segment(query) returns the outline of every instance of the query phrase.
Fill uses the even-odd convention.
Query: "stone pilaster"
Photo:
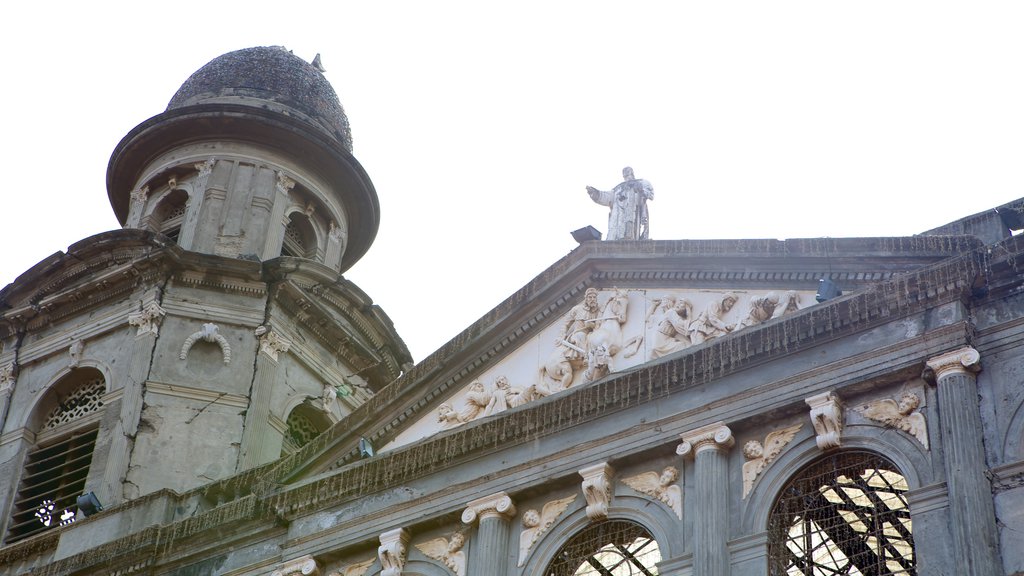
[[[138,228],[143,214],[148,197],[149,191],[148,186],[143,186],[134,190],[130,194],[129,212],[126,221],[126,228]]]
[[[337,225],[334,221],[330,221],[327,239],[327,246],[325,256],[325,264],[330,267],[337,269],[340,265],[346,243],[347,235],[344,230]]]
[[[687,504],[695,519],[693,544],[694,574],[701,576],[727,576],[730,572],[728,542],[729,484],[727,454],[735,442],[731,431],[723,422],[717,422],[681,435],[682,442],[677,449],[678,455],[695,459],[695,489],[687,493],[693,505]]]
[[[265,440],[270,430],[270,412],[273,386],[278,381],[279,363],[279,355],[288,351],[290,347],[290,342],[272,329],[265,326],[261,326],[254,331],[260,343],[257,355],[255,375],[245,419],[238,467],[239,471],[249,469],[269,461],[277,455],[267,450],[274,445]]]
[[[988,478],[982,436],[982,424],[978,404],[978,392],[975,373],[980,370],[980,354],[972,348],[964,347],[927,360],[927,367],[933,373],[937,389],[938,406],[950,515],[950,528],[953,539],[953,551],[956,564],[954,572],[965,576],[998,574],[1002,572],[997,546],[998,538],[990,482]]]
[[[12,395],[16,381],[17,365],[12,361],[0,366],[0,434],[3,431],[9,404]]]
[[[479,525],[469,560],[469,574],[487,574],[491,576],[506,576],[509,562],[508,544],[510,535],[510,523],[516,512],[514,504],[509,496],[503,492],[471,501],[462,515],[462,521],[470,525],[479,520]]]
[[[284,215],[291,202],[289,193],[295,185],[295,181],[290,178],[283,172],[277,172],[277,182],[275,188],[276,192],[273,200],[262,257],[265,260],[279,256],[284,237],[287,220]]]
[[[192,251],[200,213],[205,197],[206,188],[216,160],[212,158],[206,161],[194,164],[197,174],[192,184],[192,191],[187,204],[178,238],[178,244],[184,249]]]

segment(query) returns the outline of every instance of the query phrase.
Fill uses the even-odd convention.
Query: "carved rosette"
[[[819,449],[826,450],[840,447],[844,423],[843,408],[840,399],[833,393],[829,391],[805,399],[806,404],[810,407],[810,418],[816,433],[816,442]]]
[[[579,470],[578,472],[583,479],[581,486],[584,496],[587,502],[586,515],[593,521],[607,520],[612,493],[612,479],[614,475],[614,470],[606,461]]]
[[[933,375],[936,382],[942,381],[945,377],[956,374],[975,373],[981,370],[979,352],[971,347],[965,347],[939,355],[926,361],[926,374]]]
[[[516,510],[514,503],[508,495],[504,492],[500,492],[495,494],[474,500],[468,503],[461,517],[463,523],[471,525],[478,520],[482,520],[491,517],[496,517],[503,518],[507,520],[515,516]]]
[[[407,547],[410,536],[408,531],[403,528],[397,528],[381,534],[379,538],[378,556],[382,569],[379,576],[400,576],[406,561]]]
[[[141,304],[139,311],[129,313],[128,318],[129,325],[137,327],[136,336],[140,336],[150,334],[157,337],[159,333],[159,325],[166,312],[154,299],[145,304]]]
[[[734,445],[735,440],[730,429],[722,422],[716,422],[681,435],[682,443],[677,446],[677,454],[684,457],[695,457],[699,453],[705,450],[726,451]]]
[[[256,329],[255,334],[259,339],[260,347],[259,345],[260,352],[266,354],[276,362],[279,358],[279,354],[288,352],[291,346],[291,342],[274,330],[265,326],[261,326]]]
[[[270,574],[273,576],[320,576],[320,568],[317,562],[312,556],[307,555],[290,561],[282,565]]]

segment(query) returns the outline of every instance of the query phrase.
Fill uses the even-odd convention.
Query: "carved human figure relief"
[[[180,360],[185,360],[193,345],[200,340],[218,344],[222,351],[223,360],[224,364],[229,364],[231,355],[229,342],[219,333],[219,327],[212,323],[205,323],[200,330],[189,336],[185,341],[179,355]]]
[[[513,408],[524,404],[530,400],[529,393],[521,388],[512,386],[507,377],[503,375],[499,375],[494,382],[494,392],[496,399],[500,397],[500,401],[508,408]]]
[[[757,325],[773,318],[776,309],[779,303],[779,297],[775,292],[770,292],[765,295],[751,297],[749,304],[749,309],[746,317],[736,324],[734,331],[747,327]]]
[[[320,568],[315,559],[311,556],[307,555],[287,562],[272,572],[270,576],[319,576],[320,572]]]
[[[784,294],[780,302],[776,307],[772,317],[776,318],[796,312],[800,309],[799,305],[800,299],[800,295],[795,291],[790,290]]]
[[[679,470],[671,465],[662,470],[660,474],[654,471],[646,472],[633,476],[623,478],[622,482],[635,491],[654,497],[668,506],[681,521],[682,517],[682,492],[677,483],[679,476]]]
[[[583,376],[584,383],[592,382],[600,379],[608,375],[611,371],[611,355],[607,346],[603,342],[593,347],[588,351],[587,360],[587,366]]]
[[[841,444],[841,438],[844,422],[841,400],[831,392],[825,392],[805,399],[805,401],[810,408],[810,417],[816,433],[816,442],[818,447],[823,450],[838,448]]]
[[[488,406],[490,406],[493,399],[493,395],[487,392],[482,381],[477,380],[471,383],[469,390],[464,400],[464,407],[458,414],[460,422],[468,422],[480,417],[488,415]]]
[[[459,415],[450,403],[446,402],[440,405],[438,409],[438,413],[437,417],[438,421],[441,425],[442,429],[449,429],[463,423]]]
[[[921,412],[916,411],[920,404],[920,399],[915,393],[907,392],[902,395],[898,403],[891,399],[878,399],[853,409],[858,413],[866,418],[903,431],[908,433],[919,441],[925,449],[929,449],[929,445],[925,417]]]
[[[654,199],[654,189],[648,181],[635,178],[632,168],[626,167],[622,169],[623,182],[615,186],[612,191],[602,191],[590,186],[585,187],[594,203],[609,207],[608,229],[606,235],[606,240],[645,240],[649,238],[649,218],[647,202]]]
[[[599,521],[607,518],[612,494],[612,477],[615,471],[608,463],[599,463],[579,470],[579,474],[583,479],[581,489],[587,502],[586,515],[593,521]]]
[[[80,340],[76,339],[71,342],[68,352],[70,358],[68,366],[71,368],[79,367],[84,350],[84,343]]]
[[[692,342],[690,334],[690,325],[693,321],[693,307],[691,301],[685,298],[669,295],[654,301],[651,313],[648,317],[648,323],[654,318],[655,324],[655,334],[653,344],[649,353],[649,359],[654,360],[690,346]]]
[[[520,544],[518,566],[522,567],[533,545],[539,538],[571,504],[578,496],[574,495],[545,503],[540,513],[532,508],[524,512],[521,520],[523,529],[520,535]]]
[[[334,405],[338,395],[335,387],[329,383],[322,383],[321,404],[321,410],[329,413]]]
[[[707,306],[690,325],[690,336],[693,344],[699,344],[711,339],[726,335],[734,330],[735,325],[727,323],[724,318],[730,311],[738,300],[737,295],[731,292],[726,292],[711,302]]]
[[[802,427],[802,422],[792,426],[771,432],[767,435],[763,444],[756,440],[751,440],[744,445],[743,454],[746,460],[742,467],[743,487],[743,500],[747,497],[751,491],[755,480],[760,473],[768,467],[781,453],[783,449],[795,436]]]
[[[378,556],[382,569],[379,576],[400,576],[406,561],[407,544],[409,540],[409,533],[403,528],[398,528],[381,534],[379,538],[380,544],[378,548]]]
[[[414,545],[425,555],[443,564],[457,576],[466,576],[466,554],[462,549],[465,543],[465,536],[460,532],[456,532],[451,537],[450,541],[444,538],[438,538]]]

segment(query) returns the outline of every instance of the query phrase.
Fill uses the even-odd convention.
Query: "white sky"
[[[418,362],[576,246],[568,232],[589,224],[605,231],[607,209],[591,203],[584,187],[613,188],[626,164],[654,185],[656,197],[650,205],[652,239],[908,236],[1024,196],[1024,2],[536,2],[340,2],[283,2],[17,2],[3,8],[0,151],[7,164],[0,231],[0,287],[48,255],[92,234],[119,227],[106,201],[105,172],[110,153],[128,130],[161,111],[188,75],[221,53],[257,45],[283,45],[309,61],[318,51],[352,124],[356,156],[375,183],[382,209],[381,229],[369,253],[346,274],[388,312]]]

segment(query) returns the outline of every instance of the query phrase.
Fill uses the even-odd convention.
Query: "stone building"
[[[611,241],[586,241],[415,367],[386,315],[342,275],[369,248],[378,227],[378,203],[371,181],[352,155],[348,122],[334,92],[316,67],[277,47],[242,50],[218,57],[186,80],[164,113],[143,122],[118,144],[108,168],[108,198],[124,229],[91,237],[37,264],[0,293],[0,573],[20,575],[515,575],[1024,574],[1024,529],[1024,241],[1010,232],[1021,227],[1022,200],[911,237],[718,241],[646,240],[646,220],[612,214],[633,229]],[[652,186],[629,173],[615,192],[649,194]]]

